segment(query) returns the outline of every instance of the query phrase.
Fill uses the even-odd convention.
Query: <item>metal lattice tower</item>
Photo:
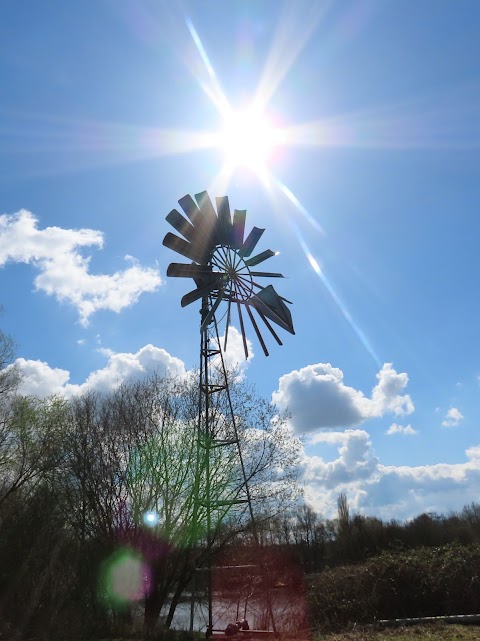
[[[194,506],[194,522],[202,509],[206,515],[207,542],[208,552],[214,543],[214,521],[217,525],[234,505],[243,503],[247,506],[254,540],[258,543],[251,497],[230,393],[228,377],[223,356],[228,340],[228,331],[234,315],[238,316],[245,355],[248,359],[248,351],[243,308],[267,357],[268,351],[257,321],[254,312],[278,343],[283,344],[273,327],[272,322],[294,335],[291,313],[285,303],[290,302],[280,296],[271,285],[265,286],[258,283],[257,279],[284,277],[278,273],[257,271],[253,268],[276,254],[269,249],[251,257],[264,231],[255,226],[244,240],[246,210],[235,210],[232,218],[227,197],[217,198],[215,209],[206,191],[192,197],[188,194],[178,201],[187,218],[174,209],[165,218],[183,238],[172,233],[166,234],[162,244],[194,262],[188,263],[170,263],[166,276],[193,278],[196,288],[184,295],[181,300],[182,307],[201,300],[199,401],[197,432],[197,452]],[[219,451],[227,458],[233,454],[239,464],[243,481],[242,492],[230,492],[227,484],[220,493],[212,482]],[[219,426],[215,418],[215,396],[225,394],[229,417],[228,423]],[[209,560],[208,618],[207,637],[213,632],[212,568]],[[222,302],[226,308],[223,320],[226,316],[223,350],[220,344],[218,314]],[[274,633],[275,625],[270,602],[269,617]]]

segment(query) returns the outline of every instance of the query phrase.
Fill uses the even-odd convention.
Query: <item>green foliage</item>
[[[480,544],[467,545],[452,544],[447,546],[430,548],[424,547],[411,550],[384,553],[360,565],[340,567],[328,570],[309,578],[307,590],[311,625],[317,629],[340,628],[356,623],[363,624],[383,619],[477,613],[480,609]]]
[[[0,425],[0,505],[8,500],[13,493],[25,486],[31,488],[50,471],[57,466],[63,454],[60,446],[61,432],[65,417],[65,402],[55,397],[43,400],[29,397],[15,396],[6,401],[2,398]]]

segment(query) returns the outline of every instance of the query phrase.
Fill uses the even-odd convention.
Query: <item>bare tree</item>
[[[87,394],[70,402],[66,435],[66,451],[62,473],[66,505],[72,525],[82,541],[94,538],[115,545],[129,545],[140,552],[150,569],[150,588],[145,599],[145,625],[151,631],[167,602],[166,626],[170,625],[179,599],[191,581],[195,566],[202,563],[202,557],[219,549],[248,527],[248,511],[244,504],[231,505],[244,491],[244,480],[238,456],[234,448],[213,448],[209,466],[211,497],[219,506],[211,515],[213,547],[205,546],[207,522],[206,506],[207,500],[196,502],[196,483],[205,488],[207,471],[198,455],[196,434],[198,403],[198,387],[194,378],[181,380],[154,376],[142,381],[124,385],[108,395]],[[258,398],[253,389],[237,381],[231,385],[231,396],[252,498],[263,514],[277,512],[297,495],[295,472],[299,446],[269,403]],[[219,395],[211,409],[217,434],[228,435],[231,429],[226,405]]]

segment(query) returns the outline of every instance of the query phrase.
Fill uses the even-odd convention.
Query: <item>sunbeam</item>
[[[324,230],[320,224],[308,211],[302,204],[292,191],[278,178],[274,177],[274,180],[278,188],[295,207],[302,215],[307,222],[319,232],[323,234]]]
[[[347,307],[337,293],[334,287],[311,252],[297,226],[295,226],[295,231],[300,245],[306,257],[312,268],[319,278],[331,297],[337,307],[368,353],[373,359],[379,368],[382,364],[379,358],[375,352],[368,338],[358,324],[353,318]]]
[[[0,154],[13,154],[17,156],[46,155],[50,160],[42,164],[39,175],[47,175],[51,173],[67,173],[71,171],[85,170],[140,161],[165,156],[190,153],[211,148],[218,144],[212,132],[189,130],[163,129],[92,120],[75,120],[52,116],[24,115],[13,118],[10,126],[0,131]]]
[[[263,74],[256,93],[255,104],[261,108],[268,104],[289,71],[317,28],[319,22],[327,13],[332,2],[310,3],[308,7],[299,8],[298,3],[285,3],[275,34],[273,43],[266,62]]]
[[[211,100],[213,104],[222,116],[228,113],[230,106],[218,80],[217,76],[198,33],[195,28],[191,20],[187,17],[186,24],[188,29],[203,64],[204,69],[207,73],[207,79],[203,80],[198,74],[194,74],[202,89]]]
[[[342,315],[345,319],[357,337],[364,348],[375,362],[377,366],[381,366],[382,363],[373,348],[369,339],[352,316],[347,307],[338,294],[330,281],[311,252],[300,230],[298,223],[289,216],[285,216],[285,220],[292,230],[311,267],[317,275]],[[294,206],[295,210],[301,214],[301,219],[305,220],[320,233],[325,234],[325,232],[321,225],[312,216],[292,191],[277,178],[270,173],[268,183],[264,184],[269,191],[271,199],[275,199],[277,195],[273,188],[275,188],[287,198],[290,203]]]
[[[283,142],[287,147],[305,147],[383,149],[473,149],[480,147],[480,109],[479,105],[480,85],[465,87],[457,87],[454,91],[386,105],[285,127],[283,131]]]

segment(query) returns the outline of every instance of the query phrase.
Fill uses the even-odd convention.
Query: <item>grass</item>
[[[468,626],[462,625],[436,623],[428,625],[422,625],[411,627],[388,628],[383,630],[373,629],[374,628],[356,629],[351,631],[339,633],[333,633],[317,637],[314,641],[421,641],[425,639],[432,641],[480,641],[480,627],[472,625]]]
[[[421,641],[425,640],[430,641],[480,641],[480,627],[473,625],[457,625],[453,624],[433,623],[435,624],[393,628],[387,628],[382,630],[371,628],[357,628],[353,630],[345,632],[328,634],[314,637],[313,641]],[[110,639],[107,641],[129,641],[128,639],[118,638],[116,639]],[[284,641],[288,641],[285,637]]]

